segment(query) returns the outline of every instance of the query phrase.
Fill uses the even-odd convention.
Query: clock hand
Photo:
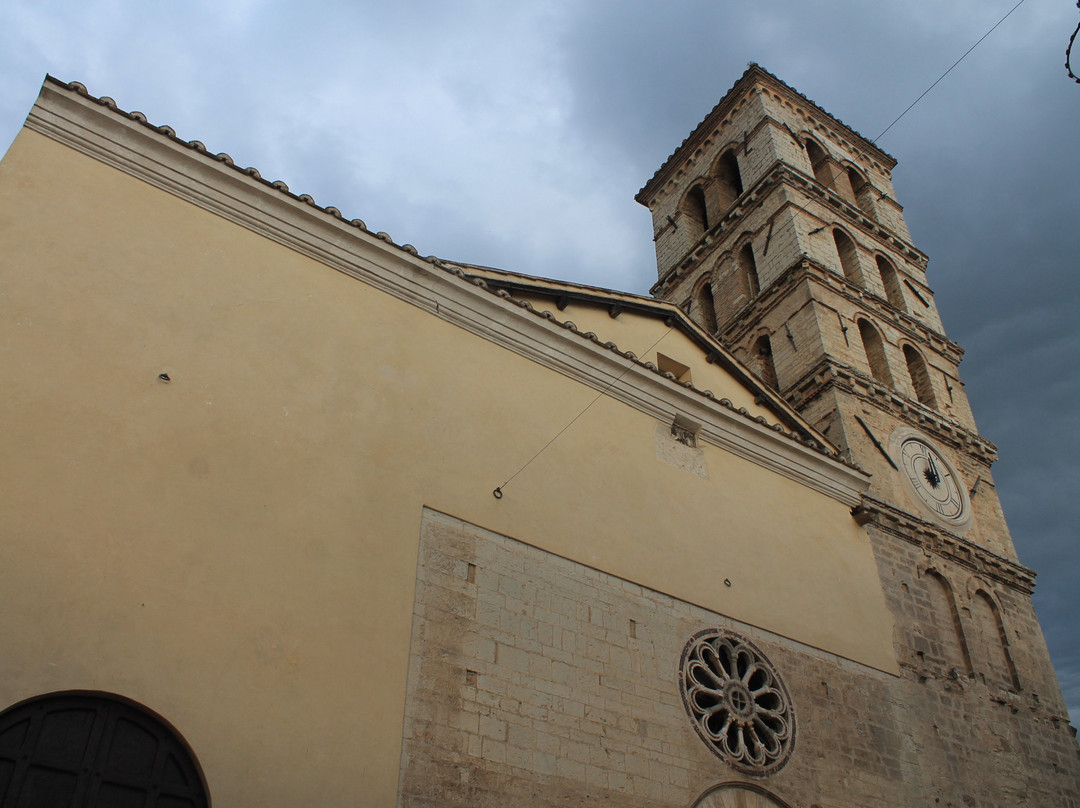
[[[940,475],[938,471],[932,454],[927,453],[928,467],[926,473],[927,480],[933,488],[937,488],[941,481]]]

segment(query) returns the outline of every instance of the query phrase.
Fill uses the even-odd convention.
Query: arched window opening
[[[812,139],[807,139],[805,146],[806,151],[809,158],[814,176],[817,181],[824,186],[831,188],[833,185],[831,173],[828,163],[828,156],[822,147]]]
[[[717,180],[717,193],[720,212],[729,209],[743,192],[744,188],[738,163],[734,150],[728,149],[721,155],[716,164],[715,173]]]
[[[699,289],[697,295],[697,307],[698,321],[705,329],[711,333],[717,329],[717,320],[715,310],[715,305],[712,287],[710,283],[706,282]]]
[[[902,311],[907,311],[902,289],[897,273],[891,262],[879,255],[875,258],[887,298],[890,304]]]
[[[885,385],[892,386],[893,382],[887,360],[883,341],[877,330],[866,319],[858,319],[858,326],[869,368],[873,378]]]
[[[928,613],[933,623],[923,623],[923,632],[931,643],[930,653],[936,658],[941,674],[946,675],[954,668],[968,676],[972,675],[970,655],[951,586],[941,574],[930,569],[926,574],[928,598],[930,602]]]
[[[687,193],[682,203],[681,208],[686,224],[687,231],[692,239],[697,240],[707,230],[709,226],[705,196],[702,186],[696,185]]]
[[[767,385],[773,389],[780,390],[769,336],[764,334],[755,342],[753,352],[757,365],[759,378]]]
[[[862,285],[862,277],[856,248],[853,241],[841,230],[833,230],[834,240],[844,276],[853,283]]]
[[[981,666],[987,668],[982,672],[985,679],[998,684],[1003,684],[1018,690],[1019,684],[1015,666],[1012,660],[999,610],[992,598],[981,589],[976,592],[972,602],[973,618],[981,638],[980,648]]]
[[[72,806],[79,808],[110,808],[121,805],[137,805],[146,808],[207,808],[210,800],[196,759],[178,733],[161,718],[125,699],[105,693],[69,692],[45,695],[17,704],[0,714],[0,776],[0,805],[27,805]]]
[[[871,220],[877,221],[874,199],[873,187],[855,168],[847,167],[847,174],[857,207]]]
[[[923,404],[932,408],[937,408],[937,403],[930,375],[925,361],[919,352],[910,345],[904,344],[903,350],[908,370],[917,399]]]
[[[787,804],[776,797],[761,786],[754,783],[724,783],[711,788],[699,797],[694,803],[692,808],[788,808]]]
[[[760,286],[755,259],[751,243],[747,241],[739,251],[737,258],[737,264],[742,286],[748,298],[753,299],[759,294]]]

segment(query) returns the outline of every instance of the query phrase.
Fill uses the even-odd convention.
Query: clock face
[[[903,471],[908,478],[915,492],[934,514],[946,521],[954,524],[965,521],[967,514],[967,498],[964,490],[956,475],[937,451],[918,438],[908,438],[902,442],[900,452]]]

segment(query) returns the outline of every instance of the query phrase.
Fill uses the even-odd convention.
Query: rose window
[[[770,662],[749,640],[727,630],[713,629],[696,634],[684,648],[680,670],[682,699],[697,732],[712,751],[736,769],[749,774],[770,774],[785,764],[793,746],[795,735],[794,712],[786,689]]]

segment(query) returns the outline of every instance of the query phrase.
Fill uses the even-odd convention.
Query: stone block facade
[[[993,614],[1009,635],[1038,630],[1028,598],[993,586],[940,559],[931,562],[917,545],[881,530],[870,531],[888,601],[896,620],[896,650],[903,675],[890,675],[756,628],[439,513],[425,510],[422,527],[401,770],[402,806],[590,805],[625,806],[786,805],[792,808],[894,808],[898,806],[1079,806],[1077,749],[1053,683],[1039,672],[1051,670],[1035,644],[1007,650],[1012,668],[1000,662],[1002,636]],[[709,749],[695,732],[680,692],[680,658],[692,635],[707,628],[727,629],[746,637],[765,654],[789,690],[798,728],[787,765],[765,778],[740,773]],[[736,793],[748,803],[721,797],[734,783],[747,786]],[[990,598],[990,619],[977,609]],[[709,563],[705,554],[686,563]]]

